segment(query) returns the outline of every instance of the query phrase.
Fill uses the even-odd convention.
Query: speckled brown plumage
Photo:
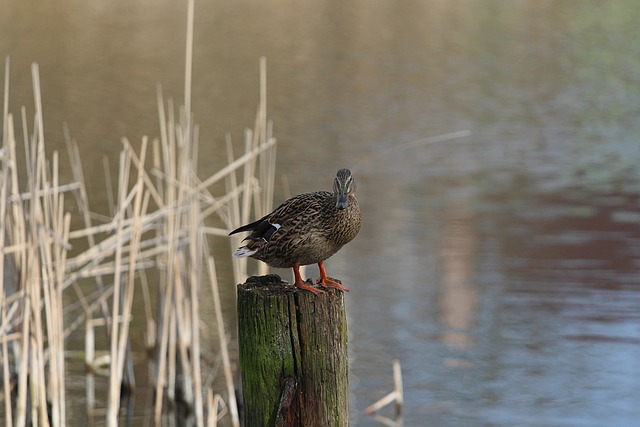
[[[327,278],[323,263],[357,235],[361,227],[361,214],[355,195],[355,181],[349,169],[340,169],[334,180],[334,192],[321,191],[302,194],[288,199],[271,213],[256,221],[234,230],[230,234],[246,231],[252,231],[250,235],[243,240],[247,242],[233,254],[237,257],[250,257],[263,261],[272,267],[283,268],[293,268],[297,286],[315,293],[320,293],[319,289],[305,285],[300,276],[298,266],[318,263],[320,270],[320,277],[317,282],[326,287],[334,287],[344,291],[349,289]]]

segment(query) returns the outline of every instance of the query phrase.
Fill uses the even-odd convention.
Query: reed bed
[[[66,424],[65,400],[65,380],[63,298],[66,255],[70,248],[69,237],[71,216],[64,211],[64,195],[76,186],[61,186],[59,182],[59,164],[57,152],[50,160],[45,157],[42,108],[37,64],[32,66],[34,88],[35,114],[32,131],[28,132],[26,112],[22,109],[21,123],[25,156],[26,182],[20,182],[18,151],[14,119],[9,112],[9,59],[5,64],[3,115],[2,181],[0,187],[0,239],[3,285],[0,291],[0,329],[3,382],[2,394],[7,426],[14,420],[17,427],[28,424],[59,426]]]
[[[91,212],[78,144],[64,128],[73,181],[60,184],[59,155],[46,156],[38,66],[32,65],[32,78],[36,110],[31,129],[24,107],[18,124],[9,109],[9,59],[5,65],[0,188],[0,265],[4,285],[0,287],[0,357],[2,382],[0,393],[6,426],[63,426],[67,424],[65,344],[68,336],[85,328],[84,360],[87,367],[87,402],[89,415],[104,414],[106,426],[117,426],[123,390],[132,390],[135,384],[133,352],[139,350],[131,341],[132,309],[139,299],[144,308],[145,342],[150,358],[154,388],[153,417],[155,425],[163,424],[165,412],[179,402],[186,404],[196,426],[215,426],[224,415],[232,426],[239,426],[232,361],[227,345],[229,331],[225,328],[212,245],[221,243],[231,229],[272,209],[276,147],[266,112],[266,60],[260,60],[260,98],[254,128],[245,132],[243,153],[236,158],[231,138],[227,137],[227,166],[203,180],[197,174],[199,132],[190,109],[193,1],[189,1],[185,91],[185,105],[175,110],[172,99],[165,99],[159,87],[157,97],[160,137],[151,141],[146,137],[136,146],[123,138],[116,174],[106,167],[106,190],[112,203],[108,214]],[[209,292],[214,310],[218,347],[226,389],[222,392],[211,387],[212,366],[203,366],[201,338],[201,298]],[[108,375],[108,388],[102,398],[95,398],[94,375]],[[247,278],[247,260],[234,260],[233,271],[236,284]],[[97,348],[96,333],[105,334],[107,348]],[[214,196],[212,188],[225,187],[224,194]],[[74,205],[74,222],[68,205]],[[238,238],[234,236],[230,244],[235,247]]]

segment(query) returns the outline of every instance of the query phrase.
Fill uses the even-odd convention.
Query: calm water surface
[[[391,360],[398,357],[403,364],[406,426],[632,426],[640,424],[640,148],[640,4],[633,1],[357,1],[222,1],[196,4],[193,109],[201,130],[201,176],[211,174],[224,163],[224,134],[229,131],[239,144],[243,128],[252,125],[258,96],[258,58],[267,56],[269,73],[269,110],[278,140],[278,178],[286,177],[293,193],[329,188],[336,169],[347,166],[354,168],[366,222],[359,237],[326,264],[331,275],[341,278],[352,290],[346,296],[350,333],[352,426],[379,426],[360,411],[392,389]],[[155,84],[177,100],[182,98],[185,4],[168,1],[65,2],[5,2],[0,18],[0,56],[12,56],[12,112],[24,104],[32,111],[29,64],[38,61],[42,78],[48,149],[64,150],[61,125],[65,120],[81,146],[95,211],[106,212],[101,157],[116,158],[122,135],[137,142],[143,134],[157,136]],[[212,240],[226,288],[228,326],[234,328],[233,291],[228,242]],[[71,364],[69,403],[74,425],[84,425],[84,375]],[[138,391],[130,425],[145,425],[146,390]],[[459,130],[471,131],[468,137],[437,143],[411,143],[432,136]],[[277,189],[277,203],[285,198],[285,190]],[[81,348],[81,337],[69,344]]]

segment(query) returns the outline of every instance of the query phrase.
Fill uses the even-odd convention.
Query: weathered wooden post
[[[243,284],[238,285],[238,317],[240,362],[245,411],[244,422],[246,427],[267,426],[296,426],[309,427],[348,426],[348,367],[346,314],[342,292],[330,290],[317,296],[310,292],[301,290],[283,281],[276,274],[258,277],[251,277]]]

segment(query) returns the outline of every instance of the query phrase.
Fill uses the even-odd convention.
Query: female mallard
[[[354,194],[356,186],[354,179],[349,169],[340,169],[334,180],[333,193],[324,191],[301,194],[287,200],[271,213],[256,221],[236,229],[230,235],[244,231],[253,231],[242,241],[249,241],[234,252],[234,257],[251,257],[262,261],[273,267],[280,268],[293,268],[296,287],[318,294],[323,291],[306,284],[302,279],[299,270],[300,265],[318,264],[320,273],[317,283],[324,287],[333,287],[343,291],[349,291],[346,287],[328,278],[323,262],[334,254],[357,235],[361,227],[361,214]]]

